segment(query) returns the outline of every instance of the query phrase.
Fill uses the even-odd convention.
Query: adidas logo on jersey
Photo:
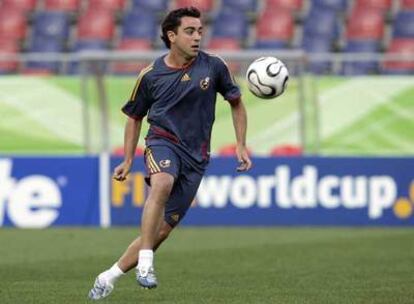
[[[190,77],[186,72],[181,79],[182,82],[186,81],[190,81],[192,79]]]

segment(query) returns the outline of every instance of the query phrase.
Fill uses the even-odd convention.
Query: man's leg
[[[123,254],[118,261],[117,264],[121,271],[125,273],[130,270],[137,266],[138,258],[138,253],[141,248],[141,236],[132,241],[131,243]],[[165,239],[167,239],[170,233],[174,229],[169,224],[163,221],[157,236],[155,244],[153,248],[154,252],[158,248]]]
[[[117,263],[116,263],[109,269],[100,274],[96,279],[93,287],[89,293],[89,298],[96,300],[102,299],[111,293],[117,279],[140,262],[142,270],[137,269],[137,279],[141,286],[148,288],[153,288],[157,286],[157,282],[153,268],[153,251],[166,239],[173,228],[163,220],[164,214],[165,204],[168,199],[174,183],[174,177],[170,174],[161,172],[157,174],[151,175],[151,186],[149,195],[145,203],[141,223],[141,236],[134,240],[129,246]],[[146,241],[145,246],[143,240],[145,239]]]
[[[138,257],[137,274],[138,283],[143,287],[148,288],[153,288],[157,286],[157,282],[154,271],[153,264],[153,249],[156,243],[157,233],[162,225],[165,209],[165,205],[169,197],[174,184],[174,176],[168,173],[161,172],[156,174],[151,175],[151,189],[145,204],[141,221],[141,231],[140,248]]]

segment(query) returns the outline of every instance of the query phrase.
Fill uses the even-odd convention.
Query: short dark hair
[[[162,32],[161,38],[168,49],[171,47],[171,43],[168,37],[167,32],[172,30],[176,34],[178,28],[181,24],[181,18],[186,16],[187,17],[201,18],[201,13],[196,7],[190,6],[192,7],[185,7],[174,10],[168,13],[168,14],[164,19],[161,26]]]

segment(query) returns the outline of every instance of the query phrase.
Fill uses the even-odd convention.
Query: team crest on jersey
[[[211,78],[207,77],[205,78],[200,81],[200,85],[201,89],[206,90],[207,90],[210,84],[210,79]]]
[[[170,167],[171,163],[171,160],[167,160],[169,159],[165,160],[161,160],[159,163],[162,168],[166,168]]]

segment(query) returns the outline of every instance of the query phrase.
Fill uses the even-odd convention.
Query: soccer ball
[[[282,94],[285,90],[289,77],[289,73],[283,62],[274,57],[261,57],[251,63],[247,70],[246,77],[249,90],[255,95],[260,98],[267,99],[272,99]]]

